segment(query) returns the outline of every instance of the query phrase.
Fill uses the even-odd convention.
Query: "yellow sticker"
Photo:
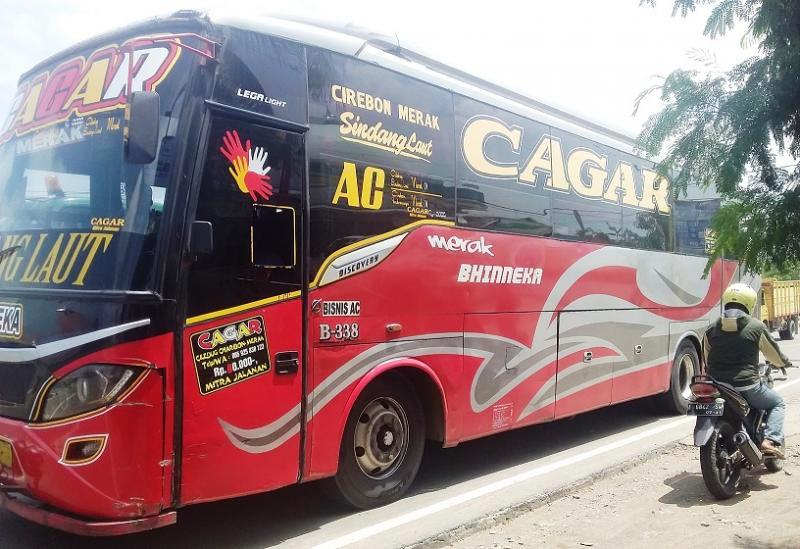
[[[13,462],[13,454],[12,447],[10,443],[6,441],[0,440],[0,465],[7,467],[11,467]]]

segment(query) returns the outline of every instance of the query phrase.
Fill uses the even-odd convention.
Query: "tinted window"
[[[635,189],[636,199],[625,200],[625,190],[618,191],[622,199],[622,231],[620,237],[620,244],[628,247],[658,250],[671,250],[672,246],[671,228],[669,223],[670,215],[644,209],[645,203],[639,204],[639,197],[643,197],[643,170],[655,170],[653,163],[634,156],[611,149],[609,153],[610,161],[616,166],[631,166],[630,173],[633,177],[633,188]]]
[[[673,210],[675,230],[675,251],[695,255],[706,255],[712,239],[710,232],[711,220],[720,206],[721,200],[717,198],[690,200],[686,198],[680,198],[675,201]]]
[[[614,164],[613,151],[596,143],[557,129],[552,129],[553,147],[560,145],[561,153],[552,155],[555,161],[561,156],[563,166],[560,170],[565,181],[560,188],[554,184],[553,215],[554,235],[563,238],[602,243],[620,243],[622,231],[622,207],[618,201],[617,195],[607,196],[608,178],[608,166]],[[559,168],[554,166],[554,177],[558,177]]]
[[[547,180],[547,172],[540,170],[532,172],[526,181],[520,181],[519,171],[525,159],[529,157],[543,135],[549,131],[549,127],[456,95],[455,103],[457,127],[461,129],[460,153],[457,157],[458,182],[457,195],[457,220],[459,225],[479,229],[498,230],[518,233],[548,236],[552,234],[552,197],[549,191],[544,190]],[[478,162],[483,156],[499,166],[504,174],[487,175]],[[485,122],[490,133],[492,128],[501,130],[486,137],[472,137],[469,129],[478,127]],[[516,139],[504,132],[510,132],[515,136],[521,132],[520,146],[516,147]]]
[[[211,254],[200,255],[191,267],[189,281],[189,317],[248,303],[300,289],[300,264],[293,259],[300,255],[288,252],[288,242],[299,242],[298,235],[287,234],[293,218],[299,218],[304,172],[303,141],[301,135],[218,117],[212,124],[195,219],[212,223],[214,238],[214,248]],[[265,222],[263,213],[267,206],[279,207],[282,221]],[[257,250],[259,259],[269,259],[269,264],[281,267],[269,268],[254,264],[254,254]],[[258,235],[256,250],[253,244],[253,231],[264,231],[275,228],[274,235]],[[270,238],[278,239],[273,248],[269,248]]]
[[[529,120],[469,99],[457,97],[455,103],[460,139],[458,156],[457,221],[461,225],[478,229],[494,229],[512,232],[662,250],[670,246],[668,185],[657,178],[651,164],[633,156],[573,134]]]
[[[309,50],[310,150],[311,241],[312,275],[326,257],[347,244],[418,221],[454,219],[452,97],[446,91],[360,61],[321,51]]]
[[[637,248],[656,250],[672,250],[672,238],[669,220],[670,216],[650,212],[631,210],[623,208],[622,231],[620,241],[621,245]]]
[[[252,243],[251,247],[252,263],[258,267],[282,267],[289,268],[296,266],[298,253],[296,240],[297,232],[297,217],[294,209],[285,207],[254,204],[252,210]]]
[[[306,77],[306,67],[304,51],[302,45],[257,33],[231,29],[231,36],[226,40],[222,60],[219,66],[214,93],[214,100],[243,109],[303,124],[307,124]]]
[[[561,238],[600,243],[618,243],[620,239],[621,227],[621,209],[598,202],[588,202],[569,197],[554,197],[553,202],[553,215],[554,235]]]
[[[0,258],[0,287],[34,287],[82,290],[142,290],[156,288],[156,255],[171,173],[177,150],[175,139],[187,96],[186,89],[196,57],[184,54],[170,35],[156,38],[134,38],[122,45],[107,45],[82,51],[80,55],[56,63],[22,81],[5,130],[0,130],[0,250],[12,248]],[[128,164],[123,153],[124,111],[127,81],[132,77],[133,90],[157,91],[161,106],[160,143],[157,161],[144,165]],[[131,51],[137,61],[128,74]]]

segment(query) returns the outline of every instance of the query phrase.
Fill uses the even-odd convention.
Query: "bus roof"
[[[242,17],[218,14],[211,11],[210,18],[213,23],[285,38],[360,59],[436,85],[459,94],[596,141],[632,154],[636,140],[628,135],[528,97],[520,93],[474,76],[401,45],[397,37],[373,32],[351,24],[336,24],[318,20],[285,16],[271,16]]]
[[[528,97],[520,93],[474,76],[402,46],[397,37],[373,32],[351,24],[337,24],[323,21],[279,15],[248,16],[244,17],[216,12],[205,13],[197,11],[183,10],[167,16],[141,21],[83,41],[41,62],[21,76],[21,80],[57,59],[77,51],[89,44],[134,30],[138,31],[150,25],[165,27],[172,21],[195,21],[207,26],[219,25],[262,33],[306,44],[363,60],[435,85],[527,118],[558,128],[628,153],[634,153],[635,139],[623,133]]]

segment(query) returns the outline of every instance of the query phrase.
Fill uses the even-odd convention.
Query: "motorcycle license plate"
[[[723,415],[724,407],[724,403],[718,403],[714,402],[710,403],[700,403],[690,402],[688,408],[687,414],[695,416],[719,416]]]

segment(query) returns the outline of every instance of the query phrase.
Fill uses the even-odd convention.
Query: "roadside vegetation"
[[[744,31],[742,43],[757,46],[756,54],[725,72],[676,69],[657,85],[644,91],[637,102],[656,93],[662,101],[662,109],[650,117],[639,137],[640,148],[661,161],[659,171],[671,178],[675,192],[682,193],[690,183],[714,188],[725,200],[711,224],[716,236],[709,265],[718,257],[737,257],[749,270],[780,273],[779,278],[800,278],[800,98],[800,3],[796,0],[668,0],[673,2],[672,16],[686,17],[700,8],[710,8],[703,34],[713,39],[733,31]],[[656,5],[659,0],[640,0],[641,5]]]

